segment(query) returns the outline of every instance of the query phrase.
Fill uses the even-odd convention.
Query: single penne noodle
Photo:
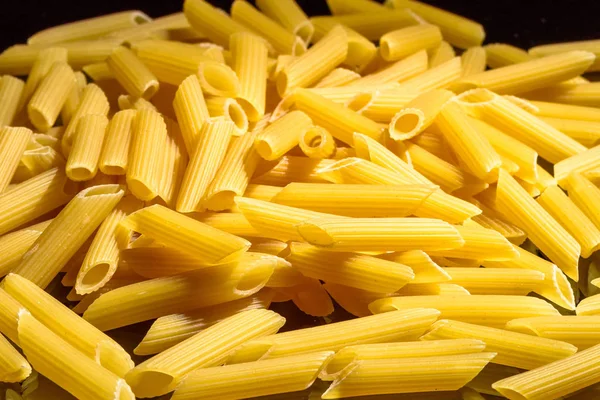
[[[433,48],[429,49],[428,53],[429,59],[429,67],[432,68],[444,63],[454,58],[456,54],[453,47],[446,41],[442,40],[439,45]]]
[[[403,88],[407,90],[413,90],[421,92],[425,92],[434,89],[447,87],[453,82],[460,78],[462,70],[460,57],[456,57],[424,72],[401,83]]]
[[[115,78],[130,95],[148,100],[154,96],[159,88],[159,83],[156,77],[152,73],[132,51],[123,46],[118,46],[112,53],[106,61],[109,68]]]
[[[214,118],[204,123],[200,132],[197,146],[192,156],[183,178],[177,201],[177,211],[182,212],[202,211],[203,208],[202,201],[210,184],[226,155],[229,143],[234,130],[234,123],[223,118]]]
[[[581,120],[566,119],[546,117],[540,117],[540,119],[587,147],[593,147],[600,144],[600,135],[598,134],[600,127],[600,122],[596,122]]]
[[[410,267],[389,261],[365,255],[354,253],[338,253],[332,254],[324,250],[302,243],[291,243],[290,248],[290,254],[286,258],[291,264],[305,276],[372,292],[385,293],[395,292],[415,277]],[[331,261],[327,268],[323,268],[321,261],[325,256]],[[373,279],[366,279],[367,275]]]
[[[468,77],[474,75],[484,72],[486,68],[486,49],[480,46],[477,46],[468,48],[461,56],[462,66],[462,78]]]
[[[278,159],[298,144],[301,134],[307,129],[312,126],[312,120],[304,112],[295,110],[285,115],[269,125],[261,132],[257,136],[255,140],[255,147],[258,153],[263,159],[270,160]]]
[[[189,32],[191,28],[183,12],[179,12],[157,18],[138,26],[123,29],[113,32],[110,36],[122,37],[128,41],[134,41],[138,39],[144,39],[150,37],[167,37],[174,40],[197,39],[201,39],[206,37],[200,32]]]
[[[43,232],[15,268],[13,272],[26,278],[44,289],[51,282],[77,250],[89,237],[116,205],[124,194],[123,190],[118,184],[97,186],[86,189],[78,193]],[[74,238],[64,245],[64,237]]]
[[[345,59],[343,65],[348,67],[353,71],[362,71],[372,62],[376,59],[378,52],[377,47],[369,40],[356,31],[344,26],[346,32],[348,43],[348,51]],[[313,38],[313,42],[320,40],[332,29],[339,23],[333,20],[316,20],[314,25],[315,29],[315,34]]]
[[[306,44],[302,39],[282,26],[270,17],[257,10],[247,2],[239,1],[235,1],[231,7],[231,16],[233,20],[245,26],[250,30],[256,31],[263,37],[267,39],[277,53],[298,56],[302,54],[306,51]]]
[[[594,384],[600,381],[600,376],[595,361],[600,350],[600,346],[596,345],[573,355],[529,371],[495,382],[492,387],[507,397],[515,399],[524,398],[534,400],[560,397]]]
[[[101,400],[105,399],[134,400],[135,398],[130,388],[124,380],[95,362],[46,327],[26,311],[19,315],[18,326],[19,343],[25,355],[34,369],[48,378],[78,398],[84,398]]]
[[[379,41],[382,58],[386,61],[394,61],[405,57],[424,49],[428,50],[440,45],[442,38],[441,31],[437,26],[425,24],[426,25],[417,25],[396,30],[387,33],[381,37]]]
[[[149,279],[171,276],[207,267],[207,264],[197,258],[188,255],[180,251],[164,247],[160,247],[160,244],[153,243],[148,247],[142,247],[138,246],[122,250],[120,256],[123,263],[135,273],[140,276]],[[135,243],[140,242],[137,239]]]
[[[477,88],[486,88],[500,94],[513,94],[522,93],[550,86],[577,76],[584,72],[593,63],[595,56],[591,53],[583,51],[574,51],[550,56],[521,63],[498,68],[464,77],[454,83],[451,87],[459,92]]]
[[[21,382],[30,375],[32,371],[31,367],[27,361],[11,344],[5,337],[0,334],[0,380],[3,382]]]
[[[76,111],[79,106],[83,90],[87,84],[87,79],[81,70],[74,73],[76,82],[75,86],[72,88],[65,102],[61,111],[61,118],[64,125],[68,125],[73,115]]]
[[[418,96],[418,92],[405,90],[400,87],[390,87],[392,88],[375,91],[370,95],[369,102],[362,107],[359,112],[364,116],[375,121],[384,123],[389,122],[400,112],[397,110],[403,108]],[[355,100],[360,100],[360,95],[364,96],[368,93],[363,93],[356,96]],[[350,103],[346,105],[354,105]]]
[[[433,324],[425,335],[419,339],[427,341],[432,340],[437,341],[447,339],[478,339],[485,343],[485,351],[497,353],[493,361],[495,363],[528,370],[534,369],[575,354],[577,348],[571,344],[550,339],[533,337],[522,333],[512,332],[506,330],[443,319]]]
[[[336,351],[351,344],[355,345],[373,343],[382,343],[414,340],[424,333],[431,324],[437,320],[440,312],[427,308],[414,308],[414,309],[376,315],[319,326],[291,331],[253,340],[243,346],[228,360],[226,364],[234,364],[264,359],[279,358],[299,354],[305,354],[317,351]]]
[[[287,155],[281,158],[277,164],[273,166],[273,162],[262,162],[256,166],[256,170],[251,182],[255,184],[260,184],[276,186],[284,186],[293,182],[316,183],[325,183],[329,181],[319,175],[318,171],[322,168],[333,164],[335,160],[327,159],[313,159],[306,157]],[[259,159],[261,159],[257,152],[254,152]]]
[[[439,27],[445,40],[456,47],[465,48],[481,45],[485,37],[485,32],[482,25],[476,22],[466,18],[419,1],[395,0],[390,2],[394,9],[400,9],[407,8],[429,23]]]
[[[397,310],[404,310],[416,307],[430,307],[441,311],[441,318],[487,326],[501,328],[510,320],[517,318],[540,316],[552,316],[559,315],[558,311],[550,304],[540,299],[523,296],[491,295],[437,295],[390,297],[375,301],[369,305],[369,309],[376,314]]]
[[[496,199],[496,205],[501,213],[511,222],[523,228],[528,234],[530,240],[552,260],[560,268],[571,278],[577,280],[578,274],[578,261],[581,250],[579,243],[540,205],[533,200],[525,190],[509,175],[501,169],[498,184]]]
[[[256,295],[209,307],[201,308],[183,313],[179,314],[173,314],[158,318],[152,325],[140,343],[134,350],[134,354],[141,355],[145,355],[156,354],[168,349],[181,342],[210,327],[224,319],[241,312],[253,309],[267,309],[271,301],[272,293],[260,291]]]
[[[28,103],[31,96],[34,92],[39,84],[47,74],[55,62],[68,63],[68,54],[67,49],[59,47],[51,47],[46,49],[41,50],[33,64],[31,70],[28,75],[28,77],[19,102],[19,110]]]
[[[182,135],[178,125],[174,120],[166,117],[167,134],[164,138],[164,149],[161,155],[161,165],[159,165],[158,190],[158,204],[165,204],[169,207],[175,207],[176,197],[180,189],[186,167],[188,163],[188,157]]]
[[[51,220],[49,220],[0,236],[0,251],[3,255],[3,257],[0,261],[0,277],[1,277],[9,273],[18,263],[26,252],[46,228],[50,224]]]
[[[554,175],[560,185],[564,188],[567,184],[567,180],[572,173],[585,173],[586,171],[594,169],[600,166],[600,145],[592,148],[564,159],[554,165]]]
[[[323,184],[299,183],[292,183],[279,190],[269,201],[280,204],[325,213],[354,217],[405,217],[413,214],[435,189],[428,185],[417,184],[392,186],[388,185]]]
[[[354,396],[384,394],[421,392],[433,390],[438,391],[447,391],[459,389],[475,377],[494,357],[496,353],[475,353],[457,355],[424,357],[364,360],[359,362],[354,369],[349,368],[337,377],[327,391],[323,394],[322,399],[334,399],[346,396]]]
[[[86,181],[92,179],[97,174],[99,160],[106,134],[106,130],[108,123],[107,117],[103,115],[89,114],[79,118],[78,124],[72,146],[67,160],[66,169],[66,173],[69,178],[74,181]]]
[[[64,167],[65,161],[61,154],[60,154],[50,146],[35,147],[37,148],[28,149],[24,151],[20,161],[11,181],[13,184],[20,183],[52,168],[57,167]]]
[[[587,121],[596,122],[600,122],[600,111],[594,107],[587,107],[556,103],[541,101],[530,101],[531,104],[535,106],[535,115],[542,117]]]
[[[227,359],[234,350],[248,340],[276,333],[285,322],[284,318],[272,311],[260,309],[254,309],[241,312],[225,319],[184,341],[140,364],[127,373],[126,380],[139,397],[150,397],[159,396],[173,391],[184,378],[195,369],[217,366]]]
[[[275,88],[275,92],[277,91],[276,84],[279,75],[284,68],[297,58],[297,57],[293,55],[282,54],[277,56],[277,58],[271,68],[267,67],[268,73],[268,80],[274,83]]]
[[[314,125],[307,128],[299,137],[299,147],[307,157],[319,159],[328,158],[332,157],[336,151],[336,145],[335,140],[331,134],[325,129],[319,126]]]
[[[334,69],[313,86],[315,88],[338,87],[343,86],[352,82],[362,77],[358,73],[346,68],[339,67]]]
[[[261,237],[261,232],[254,228],[248,221],[243,214],[238,212],[220,213],[210,213],[191,214],[192,218],[218,229],[234,235],[248,237]]]
[[[195,75],[190,75],[181,82],[174,98],[173,103],[173,108],[179,123],[188,154],[192,155],[195,149],[202,125],[209,118],[209,114],[198,77]]]
[[[369,0],[352,0],[348,1],[344,0],[327,0],[327,5],[332,15],[342,15],[360,13],[374,13],[381,12],[386,10],[383,5],[373,2]]]
[[[575,50],[579,50],[588,51],[596,54],[596,55],[600,54],[600,41],[596,40],[587,40],[585,41],[581,41],[557,43],[537,46],[531,48],[527,51],[531,56],[538,57],[543,57],[549,55],[557,54]],[[592,72],[600,69],[600,64],[598,64],[598,59],[588,68],[587,72]]]
[[[483,46],[486,52],[486,63],[491,68],[497,68],[520,63],[532,60],[532,56],[528,54],[526,50],[508,44],[500,43],[494,43]]]
[[[555,163],[586,150],[584,146],[509,101],[504,98],[486,90],[477,89],[465,93],[459,97],[463,105],[472,110],[484,121],[492,125],[537,151],[541,157],[550,162]]]
[[[545,276],[542,272],[534,270],[524,270],[518,271],[508,268],[458,268],[453,267],[444,269],[452,277],[452,282],[462,286],[472,294],[524,295],[534,291],[544,284]]]
[[[459,285],[451,283],[429,283],[427,284],[408,284],[398,291],[385,297],[389,297],[401,295],[404,296],[431,295],[471,295],[466,289]],[[440,258],[434,258],[437,260]]]
[[[276,21],[289,31],[298,36],[306,43],[310,42],[314,32],[314,27],[306,15],[298,5],[294,1],[290,0],[279,1],[273,0],[259,0],[257,3],[258,8],[266,15],[270,18]]]
[[[137,114],[137,110],[125,110],[116,112],[108,125],[104,142],[98,165],[101,172],[110,175],[125,175],[127,171],[127,167],[129,163],[129,152],[134,130],[134,123]]]
[[[32,96],[27,106],[27,112],[30,120],[35,127],[42,132],[48,131],[54,124],[70,92],[75,85],[75,78],[72,69],[65,63],[58,62],[53,64],[46,76],[41,81]],[[7,81],[5,76],[2,81]],[[8,86],[3,84],[2,87]]]
[[[25,84],[21,79],[8,75],[6,75],[0,78],[0,108],[0,126],[13,125],[13,121],[17,115],[17,113],[20,109],[20,104],[19,102],[24,92]]]
[[[72,311],[34,284],[16,274],[9,274],[4,281],[4,290],[27,309],[34,317],[57,335],[84,354],[118,376],[123,377],[134,365],[126,351],[116,342],[81,318]],[[67,333],[72,329],[77,329],[78,335],[71,335]]]
[[[500,233],[512,243],[516,245],[521,245],[526,240],[527,236],[525,232],[516,226],[498,217],[494,216],[493,217],[485,214],[481,214],[472,218],[472,222],[476,223],[482,227],[495,230]],[[483,207],[481,204],[479,207]]]
[[[461,258],[480,260],[508,260],[518,258],[519,254],[514,248],[512,244],[497,231],[479,226],[454,226],[464,241],[462,247],[446,250],[432,250],[428,251],[428,255],[435,256]]]
[[[317,82],[346,59],[348,52],[348,36],[343,27],[339,26],[332,29],[320,40],[306,52],[286,66],[277,77],[277,89],[281,97],[291,93],[292,89],[310,86]]]
[[[354,132],[359,132],[378,141],[382,134],[382,131],[379,125],[373,121],[343,106],[305,89],[298,89],[293,94],[294,102],[297,109],[304,112],[312,119],[314,124],[321,126],[329,131],[335,138],[351,145],[354,143],[353,138]]]
[[[241,104],[238,100],[226,97],[211,97],[206,100],[206,104],[210,117],[215,118],[223,117],[226,120],[234,123],[234,130],[233,135],[238,136],[245,135],[249,127],[248,117]],[[205,125],[208,120],[205,120]],[[190,153],[193,154],[194,150]]]
[[[559,85],[530,92],[526,94],[528,99],[545,101],[548,102],[572,104],[573,105],[589,107],[597,107],[600,103],[600,86],[595,82],[590,83],[573,85],[567,85],[563,86]]]
[[[24,127],[13,127],[5,126],[0,129],[0,194],[5,190],[13,178],[28,144],[32,138],[32,131]]]
[[[223,399],[235,399],[245,396],[259,396],[292,392],[306,389],[313,383],[322,369],[335,353],[329,351],[325,351],[281,358],[274,360],[267,360],[210,368],[199,369],[191,373],[177,389],[172,398],[181,400],[190,399],[206,396],[217,396]]]
[[[591,347],[597,344],[597,335],[600,328],[600,316],[571,316],[539,317],[522,318],[509,321],[506,325],[506,329],[527,334],[569,343],[577,347],[580,351]]]
[[[414,54],[393,63],[379,70],[364,76],[348,84],[348,86],[358,86],[391,84],[406,81],[425,72],[428,68],[428,57],[426,51],[419,51]]]
[[[288,251],[289,245],[288,243],[272,239],[258,238],[252,238],[252,245],[250,249],[253,251],[261,252],[278,256],[285,256]]]
[[[364,317],[372,315],[367,305],[376,300],[387,296],[391,296],[393,294],[386,294],[370,292],[359,289],[331,283],[326,283],[322,286],[338,305],[351,314],[357,317]]]
[[[406,140],[418,135],[429,127],[434,121],[447,102],[454,97],[453,93],[447,90],[441,89],[436,89],[422,94],[414,98],[406,104],[404,108],[394,115],[390,122],[389,128],[390,136],[393,140]]]
[[[600,197],[600,189],[584,176],[578,173],[571,173],[567,182],[569,197],[575,204],[592,222],[600,230],[600,219],[596,212],[597,208],[596,202]]]
[[[359,112],[363,103],[368,103],[376,93],[378,87],[370,85],[368,86],[364,85],[359,88],[352,86],[345,86],[329,88],[308,88],[311,92],[319,95],[338,104],[344,105],[354,111]]]
[[[283,259],[279,259],[277,264],[271,277],[265,286],[268,288],[275,288],[276,291],[279,288],[283,288],[282,290],[288,290],[284,288],[291,288],[290,290],[295,290],[298,286],[309,286],[307,285],[303,285],[308,279],[300,272],[288,261]],[[320,282],[316,282],[319,288],[319,292],[323,292]],[[279,253],[288,253],[288,247],[286,244],[286,248]],[[317,301],[321,299],[313,299]],[[330,299],[327,303],[331,303]],[[299,285],[298,282],[303,282]]]
[[[596,294],[585,298],[578,303],[576,309],[576,314],[579,316],[589,316],[600,315],[600,295]]]
[[[24,307],[5,291],[0,287],[0,298],[3,302],[0,302],[0,332],[14,343],[19,346],[18,327],[18,323],[20,315],[28,312]]]
[[[426,218],[320,218],[301,223],[297,225],[298,232],[303,239],[311,244],[337,251],[403,251],[417,249],[426,251],[459,248],[465,243],[457,229],[445,221]],[[427,230],[427,237],[421,234]]]

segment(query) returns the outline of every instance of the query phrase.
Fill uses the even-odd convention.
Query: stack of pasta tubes
[[[313,399],[360,398],[477,400],[503,397],[514,400],[596,399],[600,388],[600,187],[600,88],[583,75],[600,69],[598,40],[553,44],[523,50],[504,43],[483,44],[486,35],[481,24],[414,0],[327,0],[332,15],[310,17],[292,0],[235,1],[227,14],[203,0],[186,0],[180,13],[153,19],[139,11],[126,11],[46,29],[0,53],[0,398],[122,400],[138,398],[187,399]]]

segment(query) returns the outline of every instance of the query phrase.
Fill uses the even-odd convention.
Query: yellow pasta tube
[[[485,343],[485,351],[497,353],[493,361],[495,363],[528,370],[534,369],[575,354],[577,348],[571,344],[550,339],[533,337],[525,334],[494,328],[448,320],[440,320],[433,324],[427,333],[420,340],[469,339],[478,339]]]
[[[87,79],[81,70],[74,73],[75,76],[76,84],[71,90],[65,102],[61,111],[61,118],[64,125],[68,125],[69,122],[79,105],[81,99],[80,98],[83,90],[87,84]]]
[[[115,79],[115,75],[108,66],[107,62],[103,61],[98,63],[90,64],[82,68],[83,72],[88,76],[95,82],[105,80],[110,80]]]
[[[154,96],[159,88],[159,83],[156,77],[152,73],[132,51],[125,47],[119,45],[111,54],[106,61],[109,68],[118,82],[130,95],[148,100]]]
[[[125,265],[138,275],[145,278],[152,279],[167,276],[171,276],[207,267],[206,263],[199,259],[188,255],[177,250],[164,247],[159,243],[153,242],[147,247],[143,247],[143,243],[136,239],[134,247],[122,250],[120,256],[123,262],[121,265]]]
[[[308,115],[301,111],[296,110],[289,113],[280,118],[265,128],[262,132],[258,134],[255,140],[255,146],[258,153],[263,159],[272,160],[278,159],[298,144],[301,133],[312,126],[312,121]]]
[[[382,69],[364,76],[348,84],[348,86],[381,85],[388,83],[401,82],[406,81],[425,72],[428,68],[428,57],[426,51],[419,51],[403,59],[395,62],[390,65],[385,67]]]
[[[435,256],[461,258],[480,260],[508,260],[518,258],[519,254],[513,247],[513,245],[497,231],[479,226],[454,226],[464,241],[462,246],[454,249],[440,250],[435,249],[428,251],[428,255]]]
[[[69,178],[74,181],[86,181],[91,179],[97,174],[99,160],[105,136],[108,123],[107,117],[103,115],[89,114],[79,118],[78,124],[70,153],[67,160],[66,169],[66,173]]]
[[[496,204],[499,210],[509,221],[523,228],[528,234],[530,240],[552,260],[560,268],[572,279],[577,280],[578,274],[578,261],[581,250],[579,243],[540,205],[533,200],[521,186],[505,171],[501,170],[498,185]]]
[[[167,277],[163,277],[123,286],[103,294],[91,304],[84,314],[84,318],[95,326],[104,331],[175,313],[180,313],[204,307],[212,306],[250,296],[262,289],[271,276],[277,259],[272,256],[266,257],[260,253],[246,253],[238,263],[199,270]]]
[[[448,101],[454,97],[453,93],[447,90],[441,89],[436,89],[424,93],[414,98],[406,104],[404,108],[395,114],[391,120],[388,129],[393,140],[406,140],[418,135],[430,126]]]
[[[399,310],[404,310],[416,307],[428,307],[438,309],[441,313],[441,318],[455,320],[463,322],[492,327],[501,328],[509,321],[516,318],[543,316],[556,316],[560,313],[550,304],[543,300],[532,297],[501,295],[427,295],[425,296],[411,296],[383,298],[375,301],[369,305],[369,309],[376,314]]]
[[[361,78],[360,74],[349,69],[339,67],[334,69],[328,74],[316,83],[313,87],[318,88],[332,87],[336,87],[343,86]]]
[[[600,315],[600,295],[596,294],[597,295],[592,295],[582,300],[579,303],[576,308],[576,314],[579,316],[589,316]]]
[[[571,173],[567,182],[569,197],[575,204],[592,222],[600,230],[600,217],[597,211],[597,202],[600,197],[600,189],[585,177],[578,173]]]
[[[231,16],[233,20],[258,33],[270,42],[276,52],[282,54],[290,54],[296,56],[303,54],[306,50],[306,45],[304,41],[268,16],[255,9],[252,5],[243,1],[235,1],[231,8]]]
[[[483,46],[486,52],[486,63],[491,68],[497,68],[520,63],[532,60],[534,58],[524,50],[520,48],[508,44],[500,43],[494,43]]]
[[[9,274],[3,282],[3,287],[6,292],[22,305],[38,320],[60,337],[88,357],[117,375],[123,377],[134,365],[126,351],[116,342],[81,318],[47,293],[28,280],[15,274]],[[78,331],[77,336],[67,333],[73,330]]]
[[[378,256],[379,257],[405,265],[409,266],[415,274],[415,279],[410,283],[414,284],[423,283],[434,283],[450,281],[451,277],[445,270],[438,265],[424,252],[420,250],[412,250],[404,252],[389,253]]]
[[[329,159],[313,159],[305,157],[291,156],[286,155],[272,168],[273,162],[263,162],[256,167],[255,175],[251,182],[255,184],[259,184],[279,186],[284,186],[292,182],[319,183],[324,183],[329,180],[322,178],[318,172],[323,167],[331,165],[335,162]],[[256,155],[261,160],[260,156]],[[264,170],[266,166],[267,171]]]
[[[195,75],[190,75],[181,82],[175,96],[173,103],[173,108],[179,123],[188,154],[193,155],[196,145],[203,123],[209,118],[209,114],[198,77]]]
[[[600,325],[600,316],[570,316],[540,317],[521,318],[509,321],[506,325],[506,329],[527,334],[569,343],[577,347],[580,351],[591,347],[597,344],[597,336]]]
[[[19,183],[31,178],[54,167],[64,167],[65,161],[63,157],[50,146],[31,145],[30,148],[24,151],[16,171],[13,176],[12,183]]]
[[[329,283],[325,283],[323,287],[331,297],[335,300],[338,305],[351,314],[358,317],[365,317],[372,314],[368,308],[368,304],[380,298],[388,296],[386,294],[370,292],[337,284]]]
[[[42,80],[33,94],[27,106],[27,111],[29,118],[34,126],[40,131],[45,132],[49,130],[54,124],[70,92],[75,85],[75,77],[71,68],[65,63],[58,62],[53,64],[46,76]],[[3,88],[5,85],[6,78],[3,78]]]
[[[553,87],[546,88],[527,93],[527,98],[535,100],[540,100],[548,102],[563,103],[581,106],[594,107],[598,107],[600,104],[600,86],[595,82],[582,84],[561,86],[560,84]]]
[[[0,382],[21,382],[31,374],[31,367],[25,359],[10,343],[5,337],[0,334]]]
[[[275,360],[268,360],[196,370],[190,374],[177,389],[172,398],[182,400],[203,397],[218,397],[224,399],[236,399],[241,397],[256,396],[292,392],[307,389],[315,380],[317,376],[334,354],[327,351],[287,357]]]
[[[6,126],[1,128],[0,129],[0,193],[2,193],[8,186],[19,165],[19,162],[28,144],[32,137],[32,133],[30,129],[22,127],[12,127]]]
[[[462,69],[460,57],[454,57],[454,58],[436,66],[422,73],[403,82],[401,86],[407,90],[413,90],[423,92],[438,88],[445,88],[460,77],[462,72]]]
[[[553,398],[557,398],[594,384],[600,380],[600,376],[596,362],[600,346],[595,346],[579,352],[571,356],[532,370],[495,382],[492,387],[508,398],[517,399],[525,398],[533,400]]]
[[[540,117],[540,119],[587,147],[593,147],[600,143],[600,136],[598,133],[600,130],[600,122],[583,121],[570,119],[566,119],[546,117]]]
[[[134,128],[134,123],[137,114],[137,110],[123,110],[115,113],[107,127],[104,143],[98,164],[100,171],[105,174],[112,175],[125,175],[129,162],[129,154]]]
[[[472,294],[524,295],[526,295],[535,290],[544,284],[545,277],[544,273],[534,270],[522,270],[516,271],[510,268],[461,268],[451,267],[444,270],[452,277],[452,282],[462,286]]]
[[[13,267],[20,261],[23,255],[31,246],[46,228],[50,224],[51,220],[49,220],[4,235],[0,237],[0,251],[3,255],[3,257],[0,261],[0,277],[8,274]]]
[[[299,137],[299,146],[303,152],[307,157],[320,159],[332,157],[336,151],[336,144],[332,135],[325,129],[314,125],[307,128]]]
[[[504,98],[486,90],[474,90],[466,93],[460,98],[467,101],[466,106],[472,108],[482,120],[497,128],[538,152],[539,156],[552,163],[556,163],[566,158],[586,150],[584,146]]]
[[[291,93],[294,88],[300,88],[310,86],[317,82],[346,59],[348,52],[348,36],[345,30],[341,26],[337,26],[332,29],[320,40],[305,53],[295,59],[281,71],[277,78],[277,88],[278,92],[282,97]]]
[[[385,293],[395,292],[415,277],[412,270],[407,266],[389,261],[355,253],[340,253],[332,254],[324,250],[301,243],[292,243],[290,247],[290,255],[286,257],[295,269],[299,270],[303,275],[324,281],[356,288],[372,292]],[[321,261],[325,258],[329,259],[328,265],[325,269]]]
[[[600,40],[586,40],[584,41],[566,42],[542,45],[533,47],[528,50],[528,52],[531,56],[538,57],[544,57],[550,55],[562,53],[577,50],[581,50],[591,52],[597,56],[600,55]],[[597,59],[587,70],[587,72],[591,72],[600,70],[600,65]]]
[[[332,15],[340,15],[372,12],[373,13],[381,12],[386,10],[382,5],[376,2],[369,0],[327,0],[327,5]]]
[[[13,76],[5,75],[0,78],[0,127],[7,125],[13,125],[13,122],[19,110],[20,100],[24,92],[25,84],[23,81]]]
[[[120,222],[122,226],[148,236],[167,246],[197,257],[210,264],[221,264],[236,260],[250,247],[250,243],[243,239],[211,227],[159,205],[154,205],[133,213]]]
[[[562,160],[554,165],[554,175],[559,184],[564,187],[567,185],[567,180],[572,173],[582,173],[600,166],[599,158],[600,152],[600,147],[597,146]]]
[[[323,218],[301,223],[297,226],[298,232],[304,240],[311,244],[339,251],[403,251],[417,249],[426,251],[433,250],[451,249],[461,247],[465,242],[456,228],[446,222],[440,220],[424,218],[332,218]],[[427,232],[426,237],[422,232]]]
[[[481,45],[485,37],[485,32],[482,25],[466,18],[441,9],[418,1],[408,0],[395,0],[391,2],[393,8],[399,9],[406,8],[412,11],[429,23],[439,27],[445,40],[457,47],[464,48]]]
[[[120,200],[124,193],[123,189],[118,185],[113,184],[92,187],[81,191],[58,215],[39,237],[15,268],[13,272],[26,278],[43,288],[47,286],[110,212]],[[65,237],[72,238],[65,243]]]
[[[503,219],[493,216],[493,217],[485,214],[481,214],[473,217],[472,221],[476,223],[485,228],[491,229],[495,230],[499,232],[512,243],[516,245],[520,245],[525,241],[527,237],[526,233],[516,226],[503,220]]]
[[[59,47],[52,47],[41,50],[33,64],[29,73],[19,104],[19,109],[28,103],[31,96],[34,92],[39,84],[51,68],[55,62],[60,62],[67,63],[67,58],[68,54],[67,49]]]
[[[314,32],[314,27],[300,7],[292,0],[276,1],[278,0],[259,0],[257,3],[258,8],[269,17],[282,25],[286,29],[301,38],[306,43],[310,42]]]
[[[87,357],[73,346],[68,343],[42,324],[28,312],[24,312],[18,318],[18,333],[20,345],[25,355],[35,370],[47,377],[78,398],[99,399],[107,399],[134,400],[135,398],[130,388],[125,381]]]
[[[202,127],[198,140],[198,144],[184,175],[177,202],[177,211],[182,212],[200,211],[203,209],[202,201],[210,184],[223,160],[225,156],[230,139],[233,133],[234,127],[233,123],[222,118],[208,120]]]
[[[426,50],[431,49],[439,45],[442,40],[441,30],[435,25],[423,24],[392,31],[382,36],[379,41],[380,45],[380,50],[382,58],[387,61],[394,61],[405,57],[424,49]]]
[[[453,47],[447,42],[442,40],[440,44],[433,48],[429,49],[428,53],[429,57],[429,67],[432,68],[444,63],[454,58],[456,54]]]
[[[138,346],[134,349],[134,353],[138,355],[147,355],[159,353],[176,345],[226,318],[241,312],[253,309],[267,309],[272,299],[272,293],[262,291],[253,296],[209,307],[201,308],[180,314],[173,314],[158,318],[152,325]]]
[[[468,77],[474,75],[484,72],[486,68],[486,49],[480,46],[477,46],[468,48],[461,56],[462,66],[462,78]]]
[[[215,118],[222,117],[229,121],[233,122],[235,125],[233,134],[237,136],[244,135],[247,131],[249,127],[248,118],[240,102],[236,99],[224,97],[213,97],[206,99],[206,104],[210,117]]]
[[[333,302],[319,280],[303,277],[296,282],[302,282],[291,287],[281,287],[276,289],[276,296],[281,296],[286,299],[285,301],[291,300],[298,309],[309,316],[316,317],[325,317],[333,313],[334,309]],[[278,299],[274,298],[274,301]]]
[[[136,394],[141,397],[150,397],[162,395],[174,390],[177,385],[191,372],[198,368],[216,366],[226,360],[236,347],[251,339],[275,333],[285,323],[285,319],[272,311],[257,309],[242,312],[233,316],[229,317],[137,366],[127,374],[126,379]],[[198,351],[199,346],[202,350]]]
[[[600,110],[594,107],[587,107],[564,104],[541,101],[528,101],[536,108],[533,112],[536,116],[543,117],[587,121],[596,122],[600,122]]]
[[[68,180],[65,174],[58,168],[53,168],[17,185],[13,188],[0,194],[0,213],[3,217],[0,221],[0,236],[43,215],[67,203],[74,195],[65,189]]]
[[[293,95],[294,101],[297,109],[304,112],[313,120],[314,124],[321,126],[329,131],[335,138],[351,145],[354,143],[353,136],[354,132],[359,132],[376,140],[379,140],[382,134],[380,126],[375,122],[345,107],[308,90],[302,89],[298,89]]]

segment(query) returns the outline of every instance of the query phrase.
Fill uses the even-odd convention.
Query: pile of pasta
[[[494,399],[600,399],[600,214],[600,83],[589,82],[582,74],[600,70],[600,40],[555,44],[524,50],[505,44],[483,44],[485,32],[478,23],[414,0],[327,0],[332,15],[308,17],[293,0],[234,1],[229,15],[202,0],[186,0],[181,13],[153,19],[137,10],[116,13],[43,30],[0,54],[0,305],[0,388],[5,399],[47,399],[120,400],[157,397],[174,400],[251,398],[272,399]]]

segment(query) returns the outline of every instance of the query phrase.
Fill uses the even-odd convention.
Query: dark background
[[[497,42],[507,42],[524,48],[551,42],[590,39],[600,39],[600,0],[425,0],[425,2],[460,14],[480,22],[484,25],[487,33],[486,43]],[[41,29],[67,22],[118,11],[130,9],[141,9],[152,17],[156,17],[180,11],[182,7],[182,0],[104,0],[92,1],[70,0],[0,0],[10,4],[0,15],[0,50],[17,43],[24,43],[28,36]],[[328,14],[328,10],[324,0],[297,0],[308,15]],[[228,10],[233,1],[219,0],[208,0],[213,4]]]

